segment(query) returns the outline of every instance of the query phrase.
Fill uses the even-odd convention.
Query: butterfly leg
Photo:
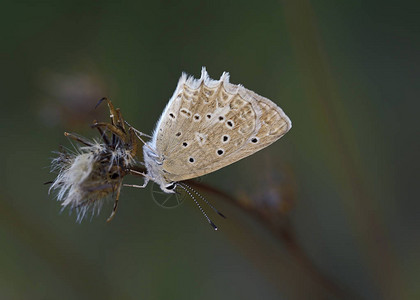
[[[155,153],[155,150],[150,147],[142,138],[142,136],[149,137],[147,138],[152,138],[152,137],[139,131],[133,127],[131,125],[130,127],[134,132],[136,137],[148,148],[153,152],[151,153]],[[158,157],[157,154],[156,156]]]
[[[128,184],[124,184],[122,185],[126,187],[141,188],[145,188],[147,185],[149,180],[148,179],[144,179],[144,184],[142,185]]]
[[[131,126],[129,127],[133,128],[134,131],[137,137],[142,141],[144,141],[140,138],[143,136],[146,137],[150,139],[153,137],[151,136],[139,131],[140,130],[135,129],[135,128]],[[126,123],[128,124],[127,121]]]
[[[141,188],[145,188],[147,185],[149,181],[149,179],[145,177],[144,180],[144,181],[143,185],[126,184],[124,184],[122,185],[128,187]]]
[[[144,181],[143,185],[123,184],[125,185],[123,186],[138,188],[144,188],[146,187],[148,183],[151,178],[146,174],[145,173],[130,169],[126,171],[133,175],[138,175],[143,176],[144,180]]]

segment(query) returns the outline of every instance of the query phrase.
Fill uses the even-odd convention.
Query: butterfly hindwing
[[[241,86],[229,83],[229,73],[224,73],[218,82],[209,78],[207,73],[203,67],[201,79],[188,78],[183,74],[173,95],[162,115],[154,134],[154,140],[157,153],[163,158],[164,177],[169,181],[180,181],[204,175],[235,162],[264,148],[283,136],[291,127],[291,122],[281,109],[273,102]]]

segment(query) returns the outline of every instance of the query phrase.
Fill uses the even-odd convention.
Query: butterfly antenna
[[[190,197],[191,197],[202,213],[209,223],[214,229],[214,230],[218,230],[218,228],[211,220],[207,215],[192,193],[185,187],[182,185],[178,183],[177,186],[180,186],[184,191],[188,193]]]
[[[184,183],[178,183],[178,184],[183,186],[187,188],[191,191],[193,192],[202,200],[211,208],[218,214],[222,217],[225,218],[227,217],[219,211],[206,199],[197,191],[190,186]]]

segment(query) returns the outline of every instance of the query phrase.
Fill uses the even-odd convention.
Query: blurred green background
[[[414,190],[418,180],[419,41],[420,23],[418,6],[402,1],[303,1],[56,1],[7,1],[2,3],[1,34],[2,116],[0,120],[2,167],[0,186],[0,299],[420,299],[419,195]],[[246,202],[246,210],[214,194],[204,193],[228,218],[224,220],[211,216],[221,229],[215,233],[190,201],[174,210],[163,210],[152,201],[150,187],[144,190],[123,189],[118,213],[110,224],[105,223],[113,205],[107,205],[99,216],[76,225],[74,214],[60,213],[60,207],[43,183],[54,178],[49,172],[50,159],[60,144],[70,146],[62,131],[74,131],[89,137],[97,136],[89,127],[93,119],[108,120],[106,108],[93,109],[98,99],[107,95],[137,129],[150,133],[174,89],[182,71],[198,76],[203,65],[216,80],[224,70],[230,72],[232,83],[240,83],[279,104],[293,121],[293,128],[286,136],[268,148],[235,164],[202,178],[203,182]],[[261,220],[252,216],[272,199],[275,207],[287,200],[287,209],[273,210]],[[293,244],[287,237],[274,234],[262,220],[270,221],[293,236]]]

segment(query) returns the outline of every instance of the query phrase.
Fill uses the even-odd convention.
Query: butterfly
[[[229,83],[229,73],[224,72],[218,81],[210,78],[204,66],[200,78],[196,79],[183,73],[172,96],[159,119],[149,142],[144,142],[141,136],[148,136],[136,130],[136,134],[143,142],[144,164],[148,173],[141,173],[144,177],[144,183],[135,187],[145,188],[150,180],[158,184],[163,192],[174,193],[177,186],[185,188],[180,182],[211,173],[250,155],[268,146],[280,138],[291,129],[292,123],[282,109],[273,102],[240,85]]]

